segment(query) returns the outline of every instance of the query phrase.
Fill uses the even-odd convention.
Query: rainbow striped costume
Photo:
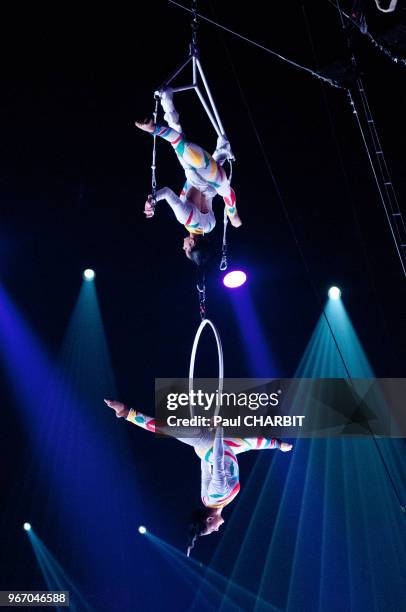
[[[184,225],[188,232],[196,234],[205,234],[211,231],[215,225],[215,216],[212,210],[212,199],[217,194],[221,195],[225,203],[228,217],[232,217],[237,214],[235,192],[231,187],[225,172],[221,165],[216,162],[211,155],[195,144],[186,141],[183,134],[167,126],[156,126],[153,134],[170,142],[184,170],[187,179],[179,198],[168,187],[157,191],[156,201],[166,199],[174,211],[178,221]],[[205,196],[208,213],[202,213],[188,198],[192,186]]]
[[[192,427],[184,428],[178,428],[170,427],[157,429],[155,419],[131,408],[126,420],[149,431],[172,436],[178,440],[194,447],[196,453],[201,460],[201,497],[203,505],[213,508],[223,507],[231,502],[236,496],[240,489],[239,470],[237,454],[251,450],[274,449],[279,448],[280,442],[276,439],[254,438],[223,438],[223,429],[218,427],[215,434],[207,428]],[[189,437],[182,437],[187,433]]]

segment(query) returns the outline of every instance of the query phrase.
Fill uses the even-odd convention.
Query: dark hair
[[[207,526],[206,521],[207,517],[211,515],[211,509],[205,507],[194,510],[190,517],[189,526],[189,535],[187,552],[187,556],[190,556],[190,553],[194,546],[197,539],[205,530]]]
[[[191,250],[188,257],[193,263],[199,267],[205,267],[209,260],[210,259],[211,251],[208,239],[201,235],[196,235],[194,236],[196,244]]]

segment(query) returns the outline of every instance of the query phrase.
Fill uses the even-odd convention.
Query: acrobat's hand
[[[216,430],[218,428],[214,426],[214,416],[212,416],[211,418],[210,416],[208,428],[210,432],[212,432]]]
[[[117,419],[118,418],[127,418],[128,414],[129,414],[129,410],[126,405],[118,401],[106,399],[104,399],[104,401],[107,405],[108,406],[115,411]]]
[[[144,210],[144,214],[145,214],[147,218],[152,218],[154,215],[154,211],[155,207],[154,202],[152,195],[149,195],[146,202],[145,203]]]
[[[140,122],[136,121],[135,126],[142,130],[147,132],[152,133],[155,131],[155,125],[153,121],[153,119],[143,119],[145,120]]]
[[[289,443],[284,442],[280,442],[279,445],[279,450],[283,452],[289,452],[293,447],[293,445]]]

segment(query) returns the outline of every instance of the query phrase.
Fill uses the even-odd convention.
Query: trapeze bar
[[[179,92],[196,89],[196,85],[192,85],[180,86],[172,89],[174,93]]]

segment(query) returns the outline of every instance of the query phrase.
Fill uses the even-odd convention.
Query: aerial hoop
[[[223,389],[224,367],[223,351],[221,341],[220,335],[217,329],[210,319],[204,318],[201,322],[195,336],[192,349],[189,371],[189,398],[193,390],[194,372],[197,349],[200,337],[205,326],[208,325],[211,327],[216,342],[218,355],[218,390],[220,397]],[[219,413],[220,407],[220,403],[217,398],[216,404],[215,415],[216,417]],[[190,405],[190,414],[192,418],[194,415],[194,409],[192,405]]]

